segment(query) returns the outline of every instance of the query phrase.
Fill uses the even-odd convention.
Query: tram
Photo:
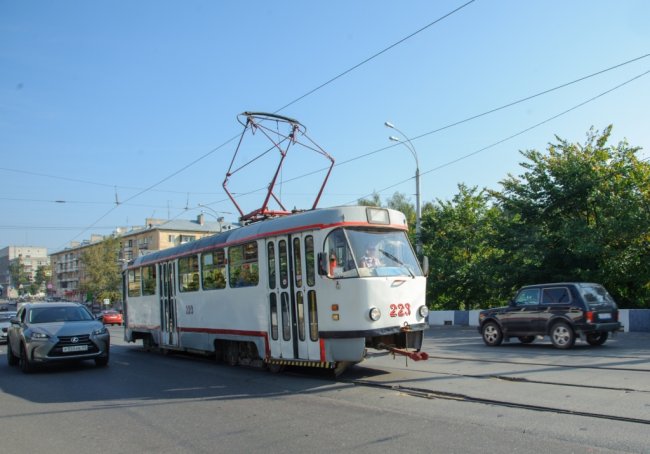
[[[397,210],[362,206],[345,206],[309,210],[250,224],[137,258],[124,266],[125,314],[125,341],[142,341],[145,348],[206,354],[226,363],[265,366],[276,372],[287,365],[326,368],[341,372],[345,367],[363,360],[368,348],[389,350],[416,359],[426,359],[426,353],[420,351],[428,313],[425,301],[426,261],[420,266],[408,239],[405,215]]]

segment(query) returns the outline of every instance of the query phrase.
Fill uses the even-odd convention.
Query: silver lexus
[[[36,365],[63,361],[86,360],[93,359],[97,366],[107,366],[109,359],[110,335],[106,327],[100,321],[96,320],[84,306],[76,303],[29,303],[23,305],[12,319],[7,332],[7,361],[10,366],[20,366],[21,370],[26,373],[33,371]]]

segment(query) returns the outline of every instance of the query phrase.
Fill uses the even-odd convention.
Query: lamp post
[[[418,155],[409,137],[405,134],[393,124],[387,121],[383,124],[389,128],[396,130],[406,141],[394,136],[390,136],[389,140],[400,143],[406,147],[414,157],[416,165],[415,177],[416,191],[416,251],[418,255],[422,255],[421,232],[421,216],[420,193],[420,176]]]

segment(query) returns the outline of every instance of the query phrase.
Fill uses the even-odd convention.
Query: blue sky
[[[235,209],[221,188],[236,143],[223,144],[242,131],[236,115],[248,111],[277,112],[301,121],[310,137],[338,162],[318,206],[346,205],[377,190],[384,200],[398,190],[414,202],[415,159],[404,146],[389,141],[384,121],[391,121],[413,140],[420,162],[422,202],[452,198],[459,184],[497,189],[507,174],[522,174],[520,149],[544,150],[556,135],[573,142],[583,142],[590,126],[600,130],[613,123],[613,143],[623,139],[644,149],[639,157],[649,157],[650,56],[650,1],[477,0],[401,42],[405,38],[464,5],[466,0],[416,1],[239,2],[231,1],[0,1],[0,247],[27,245],[47,247],[52,253],[93,233],[109,234],[118,226],[143,225],[147,217],[193,219],[207,205],[231,222],[236,220]],[[323,173],[297,179],[326,165],[303,154],[289,155],[279,191],[287,207],[308,208],[312,203]],[[434,133],[429,132],[638,58],[640,59],[549,93]],[[238,183],[237,191],[263,188],[272,177],[271,166],[257,166]],[[262,193],[240,199],[244,212],[256,209]],[[553,120],[546,121],[622,84],[626,84]]]

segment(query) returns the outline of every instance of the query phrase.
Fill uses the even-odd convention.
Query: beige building
[[[125,262],[149,253],[183,244],[222,231],[231,229],[235,226],[220,220],[216,222],[206,222],[205,217],[202,213],[194,220],[170,220],[147,218],[144,226],[126,228],[122,227],[117,229],[115,233],[120,242],[120,261]],[[84,272],[81,257],[84,251],[97,245],[105,238],[100,235],[92,235],[90,239],[81,243],[75,242],[68,248],[50,255],[55,296],[74,301],[83,301],[86,297],[79,292],[79,287],[84,278]]]
[[[0,297],[17,298],[20,291],[12,281],[9,268],[12,263],[19,260],[24,265],[24,270],[30,281],[34,281],[36,273],[39,267],[46,266],[50,263],[47,252],[47,248],[43,247],[27,246],[8,246],[0,250],[0,290],[1,288]]]

